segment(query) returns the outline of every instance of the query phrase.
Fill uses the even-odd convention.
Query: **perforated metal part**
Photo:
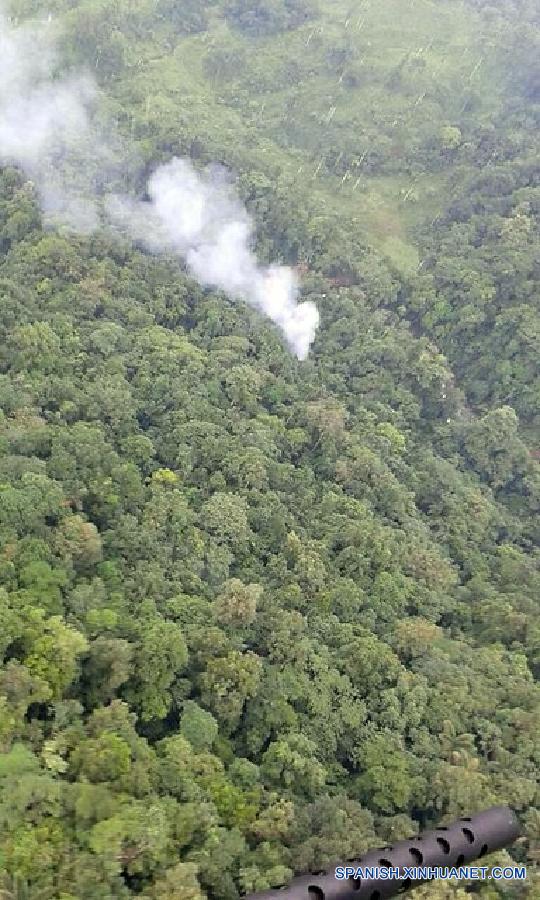
[[[474,816],[460,819],[450,825],[425,832],[421,835],[397,843],[392,847],[370,851],[361,858],[345,862],[337,862],[323,873],[306,875],[294,880],[290,885],[250,895],[246,900],[383,900],[416,886],[426,880],[397,880],[351,879],[339,881],[335,877],[336,866],[371,867],[392,867],[402,870],[405,866],[448,867],[467,865],[473,861],[511,844],[520,835],[520,827],[514,812],[506,807],[493,807]]]

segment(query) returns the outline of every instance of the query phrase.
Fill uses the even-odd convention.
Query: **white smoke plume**
[[[0,162],[15,164],[22,168],[34,182],[39,193],[46,221],[66,224],[77,232],[91,231],[100,225],[99,196],[104,190],[103,178],[112,179],[115,167],[114,139],[101,140],[93,112],[98,93],[94,81],[84,73],[62,78],[53,78],[57,63],[52,26],[48,24],[14,27],[0,9]]]
[[[164,249],[172,250],[184,258],[188,268],[201,284],[221,289],[231,296],[241,298],[257,307],[282,329],[290,346],[300,360],[307,357],[319,320],[318,310],[312,302],[297,303],[298,285],[292,269],[276,266],[260,268],[251,249],[252,227],[250,219],[218,169],[211,169],[202,178],[187,160],[174,159],[154,172],[148,183],[149,203],[112,196],[108,206],[110,218],[155,252]]]
[[[298,303],[299,288],[293,270],[283,266],[260,267],[252,250],[253,230],[248,214],[217,167],[200,176],[188,160],[175,159],[157,169],[148,182],[148,202],[118,193],[120,171],[130,167],[133,154],[109,131],[106,141],[97,123],[95,108],[99,94],[93,79],[85,74],[55,77],[57,63],[52,30],[47,24],[15,27],[0,10],[0,163],[11,163],[21,167],[36,184],[47,221],[65,224],[78,232],[87,232],[107,224],[123,231],[155,253],[172,251],[183,258],[188,269],[202,285],[217,288],[258,308],[280,327],[292,351],[303,361],[307,356],[319,322],[319,314],[313,302]]]

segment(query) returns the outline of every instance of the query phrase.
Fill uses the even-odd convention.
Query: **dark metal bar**
[[[296,878],[290,885],[250,895],[246,900],[384,900],[432,879],[426,878],[415,880],[354,879],[340,880],[335,879],[335,868],[339,866],[397,868],[401,873],[404,867],[437,867],[448,868],[465,866],[513,843],[522,831],[516,816],[510,808],[500,806],[488,809],[469,818],[462,818],[447,826],[434,829],[412,838],[400,841],[391,847],[385,847],[370,851],[361,858],[336,863],[325,871]]]

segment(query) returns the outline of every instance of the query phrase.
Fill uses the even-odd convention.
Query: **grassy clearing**
[[[179,40],[176,47],[157,52],[155,40],[140,47],[143,66],[118,90],[143,105],[150,123],[159,115],[201,134],[224,160],[236,158],[239,146],[246,153],[255,152],[262,166],[296,180],[320,207],[322,214],[358,221],[367,239],[400,269],[408,272],[418,263],[413,231],[419,223],[437,215],[444,205],[450,169],[435,175],[430,171],[408,174],[402,160],[434,138],[445,125],[457,125],[465,130],[472,124],[492,121],[500,106],[500,73],[478,17],[461,3],[445,4],[431,0],[366,0],[353,4],[348,0],[322,4],[321,18],[295,31],[256,41],[231,30],[221,18],[214,19],[208,32]],[[396,157],[398,174],[374,174],[364,161],[371,151]],[[349,170],[333,172],[338,149],[358,163]]]

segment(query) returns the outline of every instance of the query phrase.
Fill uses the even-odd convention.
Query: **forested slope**
[[[481,885],[484,898],[538,896],[540,713],[538,374],[538,23],[536,3],[429,2],[354,4],[281,0],[32,3],[16,0],[13,17],[52,13],[62,23],[64,64],[91,66],[103,89],[102,112],[138,150],[145,172],[175,155],[227,164],[257,225],[259,258],[299,266],[305,297],[316,301],[322,320],[311,356],[301,364],[289,353],[278,331],[253,309],[199,286],[173,257],[153,257],[107,231],[80,236],[44,228],[35,189],[22,172],[7,166],[0,171],[0,841],[1,888],[9,899],[101,900],[139,896],[147,900],[234,900],[241,891],[258,890],[495,802],[515,807],[526,833],[511,855],[529,866],[528,885]],[[464,897],[463,890],[447,884],[421,888],[422,897]]]

